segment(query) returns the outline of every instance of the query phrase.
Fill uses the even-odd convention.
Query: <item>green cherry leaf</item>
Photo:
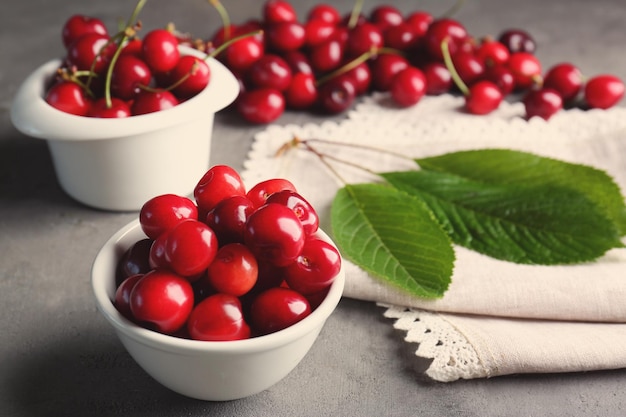
[[[440,298],[449,286],[454,265],[455,254],[448,234],[441,228],[430,209],[421,200],[385,184],[365,184],[347,185],[336,193],[331,209],[331,226],[333,237],[344,256],[373,276],[401,289],[410,294],[424,298]]]
[[[455,152],[433,157],[416,159],[420,167],[425,170],[450,173],[469,179],[490,184],[505,184],[513,186],[549,185],[574,189],[584,194],[597,205],[618,227],[621,236],[626,236],[626,205],[618,185],[614,181],[606,172],[586,165],[570,163],[525,152],[503,149],[484,149],[478,150]]]
[[[486,183],[444,172],[422,171],[410,171],[380,174],[393,186],[423,200],[429,207],[456,244],[495,258],[518,263],[551,265],[580,263],[596,259],[612,248],[623,246],[614,223],[607,218],[604,211],[584,194],[574,189],[553,185],[554,181],[509,182],[505,173],[500,170],[500,177],[493,183]],[[465,158],[457,157],[457,163],[464,164]]]

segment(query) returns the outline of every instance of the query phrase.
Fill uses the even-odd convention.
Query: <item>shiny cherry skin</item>
[[[314,75],[310,73],[299,72],[299,73],[294,74],[291,82],[284,93],[286,107],[291,109],[302,110],[311,108],[318,98],[318,92]]]
[[[311,309],[309,302],[303,295],[291,289],[280,287],[275,287],[267,290],[259,294],[253,301],[250,308],[250,320],[255,333],[262,335],[270,334],[282,330],[295,324],[310,315]]]
[[[404,22],[404,18],[402,14],[399,9],[391,5],[380,5],[373,8],[369,16],[369,21],[376,25],[383,33],[390,28],[399,25]]]
[[[284,112],[286,106],[284,97],[280,91],[273,88],[260,88],[244,92],[238,99],[236,103],[236,107],[240,115],[248,122],[256,124],[266,124],[277,120]]]
[[[301,253],[298,257],[295,262],[287,266],[285,270],[285,278],[286,282],[290,288],[304,295],[314,294],[328,288],[334,281],[341,269],[341,257],[337,249],[327,242],[317,238],[313,237],[307,239]]]
[[[291,209],[281,204],[269,203],[260,207],[249,217],[244,230],[244,242],[260,261],[266,261],[280,267],[285,266],[294,261],[302,250],[306,236],[301,221]]]
[[[151,269],[168,269],[169,267],[168,262],[165,257],[165,250],[168,234],[167,232],[161,234],[154,240],[152,240],[152,244],[150,248],[149,253],[148,262]]]
[[[194,188],[193,194],[200,213],[204,213],[198,218],[204,219],[207,213],[213,209],[220,201],[233,196],[245,196],[246,192],[245,186],[238,172],[230,166],[219,164],[211,167],[200,179]]]
[[[185,325],[194,305],[194,299],[193,288],[187,279],[166,270],[154,270],[149,272],[136,282],[130,294],[129,304],[132,314],[136,321],[165,334],[173,334]]]
[[[369,65],[365,62],[359,64],[345,72],[346,76],[351,78],[354,83],[356,91],[356,95],[365,94],[369,89],[371,85],[372,81],[372,74]]]
[[[588,80],[584,89],[584,99],[586,103],[590,108],[607,109],[616,105],[624,97],[625,89],[624,82],[619,78],[613,75],[607,74],[595,76]]]
[[[465,98],[465,108],[469,113],[477,115],[484,115],[490,113],[498,108],[503,98],[502,92],[500,90],[496,85],[488,81],[482,80],[477,82],[469,88],[469,92]]]
[[[290,86],[293,76],[292,70],[285,60],[281,56],[274,54],[266,54],[251,66],[248,72],[248,79],[252,88],[271,88],[282,92]]]
[[[179,104],[179,100],[170,92],[166,90],[160,91],[153,91],[141,90],[136,96],[131,107],[131,111],[133,115],[139,115],[157,112],[172,108]]]
[[[295,21],[293,22],[281,22],[268,25],[265,30],[266,44],[270,50],[281,53],[298,50],[306,43],[306,30],[304,25]]]
[[[515,85],[517,90],[524,90],[529,88],[538,83],[541,77],[542,71],[542,67],[540,62],[536,56],[527,52],[517,52],[511,54],[507,62],[507,66],[510,70],[515,80]]]
[[[268,23],[293,22],[297,21],[297,14],[291,3],[285,0],[266,0],[263,6],[262,11],[264,21]]]
[[[534,117],[539,117],[547,120],[563,108],[563,102],[562,98],[557,90],[545,87],[540,89],[534,90],[534,89],[527,92],[522,101],[524,105],[527,119]]]
[[[431,95],[440,95],[449,92],[453,85],[453,81],[450,72],[444,64],[440,62],[431,62],[423,66],[422,71],[426,79],[426,94]]]
[[[228,67],[235,72],[242,72],[247,70],[250,66],[264,55],[265,51],[263,42],[256,37],[246,37],[235,42],[228,46],[223,53],[223,59]]]
[[[484,63],[486,67],[506,64],[510,56],[510,52],[506,46],[500,42],[490,39],[484,39],[475,52],[477,58]]]
[[[92,33],[108,36],[108,31],[103,21],[97,18],[79,14],[74,14],[64,23],[62,30],[62,41],[65,48],[69,47],[75,40],[84,35]]]
[[[76,67],[77,70],[85,71],[92,70],[95,74],[103,75],[107,68],[116,49],[116,45],[112,42],[109,36],[97,33],[91,33],[80,37],[73,42],[68,48],[67,53],[67,61],[69,66]]]
[[[152,244],[152,239],[145,238],[139,240],[124,252],[116,267],[116,285],[118,286],[127,278],[133,275],[148,273],[152,268],[149,263],[149,255]]]
[[[50,105],[58,110],[71,114],[82,116],[87,115],[91,103],[81,86],[71,81],[63,81],[54,85],[46,92],[45,101]]]
[[[408,60],[401,55],[389,53],[380,54],[380,55],[371,61],[370,65],[372,76],[372,86],[379,91],[388,91],[391,83],[391,81],[396,74],[410,66]]]
[[[207,213],[205,222],[216,234],[220,245],[231,243],[243,243],[244,228],[248,218],[254,212],[255,208],[253,204],[246,196],[240,195],[235,195],[224,199],[217,203],[214,208]]]
[[[466,41],[468,37],[467,31],[463,25],[456,20],[449,18],[441,18],[433,21],[430,25],[424,37],[425,47],[428,53],[435,59],[439,61],[443,61],[443,55],[441,49],[442,42],[447,39],[450,53],[453,56],[461,47],[461,43]]]
[[[130,305],[130,295],[136,284],[142,277],[143,279],[144,274],[136,274],[128,277],[123,280],[118,286],[116,290],[114,300],[114,304],[117,310],[125,317],[130,320],[134,320]]]
[[[291,190],[281,190],[270,195],[267,199],[266,203],[274,203],[281,204],[291,209],[302,224],[304,231],[307,236],[310,236],[317,232],[319,225],[319,217],[316,211],[313,207],[303,196],[296,192]]]
[[[481,59],[476,54],[463,51],[459,51],[452,56],[452,59],[454,67],[465,84],[469,86],[482,78],[485,71],[485,65]]]
[[[305,29],[305,45],[308,47],[313,47],[321,44],[326,41],[330,40],[335,33],[336,29],[336,24],[319,19],[315,19],[307,22],[304,27]]]
[[[258,276],[258,264],[254,255],[243,243],[231,243],[223,246],[219,249],[214,260],[209,266],[207,272],[207,279],[215,290],[219,293],[228,294],[239,297],[247,293],[255,286]]]
[[[574,65],[570,63],[559,63],[550,68],[543,78],[543,87],[554,89],[559,93],[564,102],[570,102],[577,98],[583,86],[583,77],[581,71]]]
[[[413,26],[406,22],[401,23],[387,28],[383,33],[384,45],[390,48],[402,51],[410,50],[412,48],[416,45],[419,38],[414,29]]]
[[[342,62],[344,54],[344,47],[341,41],[334,38],[309,49],[309,61],[313,69],[317,72],[323,72],[330,71],[339,67]]]
[[[169,231],[182,221],[191,219],[198,220],[198,211],[196,205],[190,198],[174,194],[163,194],[152,198],[145,202],[140,210],[139,217],[140,225],[143,231],[149,238],[154,239],[158,238],[161,234]]]
[[[203,222],[196,220],[189,219],[179,223],[168,232],[165,244],[165,258],[170,268],[178,274],[193,280],[197,279],[197,276],[205,271],[214,259],[218,250],[219,245],[215,232]]]
[[[180,56],[178,48],[178,41],[175,35],[167,29],[154,29],[146,34],[143,39],[142,46],[142,57],[150,69],[154,72],[165,73],[173,69],[176,65]]]
[[[179,98],[185,100],[197,95],[209,85],[211,77],[211,71],[206,61],[198,57],[187,55],[181,57],[169,74],[169,78],[171,85],[175,85],[173,92]]]
[[[500,34],[498,38],[499,42],[506,46],[511,53],[524,52],[533,54],[536,49],[536,42],[528,32],[520,29],[508,29]]]
[[[207,297],[195,306],[189,317],[187,324],[187,329],[190,336],[193,340],[210,341],[228,341],[241,340],[249,338],[251,333],[249,325],[245,322],[240,300],[236,297],[231,295],[218,293]]]
[[[427,32],[430,25],[434,20],[434,17],[430,13],[422,11],[415,11],[405,18],[405,22],[412,27],[413,32],[417,39],[421,39]]]
[[[421,70],[412,66],[410,66],[396,74],[392,80],[390,87],[390,93],[393,101],[401,107],[409,107],[417,104],[426,93],[426,78]]]
[[[344,74],[326,82],[319,87],[318,97],[317,99],[319,107],[323,112],[330,114],[338,114],[345,111],[352,106],[357,96],[357,93],[354,79],[348,75]]]
[[[319,20],[336,25],[340,22],[342,18],[340,12],[333,6],[326,3],[316,3],[308,12],[307,17],[307,21]]]
[[[104,97],[96,100],[90,105],[87,115],[88,117],[101,118],[124,118],[132,116],[131,110],[127,102],[121,99],[114,97],[112,97],[109,104]]]
[[[291,70],[294,75],[301,72],[303,73],[312,74],[314,73],[313,69],[306,54],[300,51],[290,51],[285,53],[281,54],[282,57],[289,66]]]
[[[296,186],[290,181],[283,178],[269,178],[271,179],[264,180],[257,183],[247,192],[246,196],[252,203],[255,209],[260,207],[266,204],[269,197],[275,193],[286,190],[296,192]]]
[[[147,65],[143,60],[132,54],[125,54],[119,56],[113,69],[111,81],[111,92],[114,96],[124,100],[132,100],[138,93],[141,86],[149,86],[152,77],[152,73]]]
[[[353,57],[357,57],[372,50],[376,50],[383,46],[384,40],[381,30],[374,24],[367,22],[353,28],[349,33],[345,51],[348,56]]]

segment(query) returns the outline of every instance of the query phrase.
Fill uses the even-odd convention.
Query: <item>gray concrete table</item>
[[[419,374],[426,364],[415,361],[413,350],[381,315],[382,311],[372,303],[343,299],[305,360],[285,379],[267,391],[240,401],[214,403],[191,400],[166,390],[147,376],[126,353],[112,330],[96,310],[89,281],[90,264],[103,242],[117,229],[136,217],[136,213],[113,213],[94,210],[74,202],[59,189],[45,142],[24,137],[11,126],[8,110],[19,83],[38,65],[61,54],[60,27],[72,13],[93,14],[110,23],[128,16],[132,2],[117,0],[90,2],[74,0],[4,0],[0,13],[0,368],[0,416],[191,416],[210,415],[239,416],[408,416],[417,415],[440,416],[621,416],[626,412],[626,370],[557,375],[524,375],[442,384],[427,380]],[[562,61],[576,62],[587,75],[610,71],[626,80],[625,28],[626,4],[623,0],[495,0],[467,1],[456,16],[474,35],[495,34],[506,28],[521,27],[534,34],[539,46],[537,54],[546,66]],[[141,16],[146,25],[159,26],[171,21],[199,36],[209,36],[220,23],[215,11],[204,0],[165,1],[149,0]],[[212,160],[241,169],[253,135],[264,127],[246,125],[226,113],[216,118]],[[226,3],[234,23],[259,15],[261,1],[243,0]],[[435,0],[421,2],[404,0],[389,2],[407,12],[420,7],[436,15],[451,6]],[[278,122],[284,124],[322,121],[319,117],[301,114],[286,114]],[[312,4],[312,0],[294,2],[302,17]],[[332,1],[343,13],[351,9],[352,0]],[[366,11],[379,2],[365,1]]]

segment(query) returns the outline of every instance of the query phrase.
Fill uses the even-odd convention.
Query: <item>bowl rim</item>
[[[135,219],[120,229],[109,238],[100,249],[94,260],[91,270],[92,289],[95,296],[98,309],[115,329],[138,342],[151,347],[174,352],[187,353],[199,353],[218,352],[241,353],[267,350],[290,343],[305,335],[322,327],[326,320],[334,311],[342,296],[345,283],[345,274],[344,261],[340,271],[331,285],[325,298],[310,314],[299,322],[285,329],[269,334],[236,341],[202,341],[189,339],[163,334],[140,326],[125,318],[115,307],[108,293],[107,271],[114,277],[115,265],[110,263],[115,259],[119,259],[120,251],[120,243],[126,239],[130,242],[134,242],[138,239],[129,240],[131,236],[146,237],[141,230],[139,220]],[[335,245],[329,236],[320,229],[315,235]]]
[[[123,118],[97,118],[75,115],[63,112],[47,104],[44,99],[45,87],[57,69],[61,66],[62,60],[57,58],[44,63],[27,76],[18,89],[10,109],[10,117],[13,124],[18,130],[29,136],[42,139],[74,141],[81,141],[116,138],[145,133],[209,116],[226,107],[234,101],[239,93],[240,84],[229,69],[216,59],[198,50],[181,44],[179,48],[182,55],[192,55],[206,60],[210,70],[210,81],[208,86],[195,96],[167,110]]]

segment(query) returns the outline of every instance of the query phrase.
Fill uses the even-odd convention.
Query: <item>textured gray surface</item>
[[[118,0],[91,2],[72,0],[4,0],[0,18],[0,240],[0,416],[198,416],[203,415],[246,416],[418,416],[622,416],[625,412],[626,370],[558,375],[525,375],[442,384],[426,380],[419,372],[426,366],[413,357],[414,346],[407,346],[374,304],[344,299],[306,358],[288,377],[267,391],[247,399],[223,403],[199,402],[174,394],[151,380],[128,356],[110,328],[96,310],[89,283],[89,270],[95,253],[110,234],[135,217],[136,213],[107,213],[86,208],[72,201],[59,189],[45,143],[22,136],[12,127],[7,113],[15,91],[25,76],[41,63],[61,54],[60,28],[66,18],[73,13],[93,14],[111,24],[118,18],[126,18],[133,2]],[[537,54],[546,66],[565,60],[578,64],[585,74],[612,72],[626,80],[625,40],[626,3],[621,0],[487,0],[467,2],[457,16],[474,35],[494,35],[508,27],[522,27],[533,33],[539,45]],[[219,23],[216,14],[204,0],[149,0],[141,18],[147,26],[159,26],[171,21],[201,37],[210,35]],[[213,161],[241,168],[253,135],[263,127],[247,127],[229,115],[218,115],[214,132]],[[244,0],[226,3],[235,23],[259,15],[260,1]],[[433,1],[391,1],[405,12],[420,7],[437,15],[452,3]],[[322,120],[308,115],[286,114],[278,123],[298,123]],[[302,17],[313,1],[294,1]],[[351,0],[333,1],[345,13],[353,6]],[[365,11],[379,2],[365,1]]]

